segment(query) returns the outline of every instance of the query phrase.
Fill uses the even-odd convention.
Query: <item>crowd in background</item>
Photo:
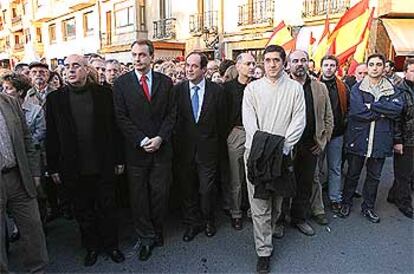
[[[302,139],[299,140],[300,134],[295,142],[299,142],[296,162],[301,157],[301,163],[290,162],[284,158],[292,153],[283,151],[281,161],[285,169],[285,160],[287,169],[291,165],[303,164],[303,173],[299,172],[296,183],[298,185],[298,193],[302,193],[310,205],[303,205],[303,196],[302,201],[295,201],[293,197],[293,202],[286,202],[286,199],[275,199],[276,203],[280,203],[277,208],[292,207],[292,216],[294,211],[312,211],[316,203],[311,201],[315,195],[322,197],[322,191],[318,195],[314,185],[309,185],[309,190],[300,190],[301,178],[311,176],[312,180],[319,181],[322,173],[329,173],[328,182],[319,182],[319,184],[325,188],[332,188],[332,182],[335,176],[330,172],[343,173],[343,164],[347,158],[345,157],[336,160],[340,162],[332,163],[333,156],[329,154],[329,148],[334,154],[342,154],[346,146],[349,145],[347,150],[352,151],[352,147],[360,145],[356,142],[347,144],[342,138],[350,122],[356,129],[365,127],[365,121],[375,121],[385,117],[391,121],[382,125],[385,131],[395,133],[389,133],[395,142],[397,133],[392,127],[400,123],[401,119],[413,119],[414,60],[408,58],[404,67],[404,72],[409,76],[402,79],[395,73],[395,64],[391,60],[385,61],[380,54],[370,58],[385,65],[378,79],[385,79],[381,81],[378,90],[372,92],[374,94],[377,91],[378,97],[370,103],[364,103],[367,108],[360,111],[365,113],[350,113],[348,111],[350,100],[366,100],[366,98],[354,98],[352,94],[355,94],[365,87],[369,66],[372,64],[368,62],[357,66],[353,75],[336,76],[339,68],[337,60],[330,56],[322,60],[321,68],[317,71],[315,64],[305,52],[294,52],[285,58],[278,48],[265,51],[265,58],[260,64],[251,54],[242,54],[236,60],[208,60],[208,62],[204,62],[203,56],[196,54],[197,59],[194,66],[201,66],[200,78],[206,91],[210,88],[217,90],[217,93],[224,93],[216,98],[224,98],[222,104],[217,103],[217,111],[223,111],[222,113],[216,113],[217,119],[226,119],[223,131],[225,134],[222,137],[219,133],[217,136],[223,139],[219,141],[217,159],[213,161],[217,174],[213,175],[215,179],[211,181],[214,182],[220,190],[223,201],[220,203],[226,214],[230,216],[232,226],[236,231],[243,228],[241,206],[250,218],[253,218],[256,248],[259,257],[258,271],[265,273],[269,268],[268,261],[259,258],[267,258],[271,256],[267,252],[271,244],[267,244],[265,236],[260,234],[266,229],[266,221],[261,220],[267,213],[265,211],[267,205],[255,203],[249,195],[245,184],[238,187],[226,182],[233,180],[236,177],[240,180],[234,184],[240,185],[241,183],[246,184],[246,178],[240,178],[240,169],[234,166],[234,162],[246,161],[241,165],[244,170],[247,158],[244,158],[244,148],[241,153],[239,147],[244,147],[247,138],[250,138],[247,155],[253,153],[254,141],[252,145],[253,135],[248,127],[249,117],[260,124],[262,122],[277,113],[272,113],[271,109],[267,109],[268,113],[264,115],[260,100],[255,97],[260,90],[268,88],[263,78],[269,76],[273,68],[266,72],[266,62],[278,62],[277,58],[282,58],[284,74],[287,85],[291,85],[292,89],[305,89],[305,96],[308,88],[311,91],[317,89],[327,97],[323,99],[324,113],[322,118],[326,131],[334,131],[329,133],[329,137],[321,137],[312,144],[312,147],[306,143],[313,138],[313,135],[317,134],[319,117],[310,115],[313,117],[309,120],[309,113],[303,108],[301,111],[305,118],[299,131],[303,132]],[[42,173],[34,175],[34,183],[37,190],[37,200],[42,229],[43,226],[46,231],[47,223],[61,216],[71,220],[74,214],[80,224],[82,234],[82,242],[90,224],[86,219],[89,217],[79,213],[79,204],[74,206],[73,201],[75,199],[75,203],[80,203],[78,197],[74,197],[73,193],[66,188],[61,172],[51,172],[49,159],[46,159],[56,152],[51,152],[50,144],[48,149],[45,141],[48,138],[49,142],[64,142],[59,123],[65,123],[59,113],[65,106],[60,103],[65,101],[57,95],[52,96],[56,92],[64,91],[79,93],[79,90],[90,89],[93,95],[95,90],[101,89],[111,95],[106,97],[102,95],[101,102],[114,97],[115,110],[107,109],[105,111],[116,117],[118,124],[114,130],[106,128],[103,130],[120,143],[128,142],[129,135],[133,135],[134,119],[131,115],[131,101],[136,99],[120,93],[126,91],[127,84],[131,82],[128,77],[134,73],[141,76],[137,66],[143,65],[142,60],[133,63],[124,64],[112,58],[108,60],[96,54],[72,57],[65,61],[65,65],[59,65],[54,71],[45,62],[19,63],[10,71],[5,70],[0,72],[2,93],[17,99],[23,112],[36,153],[34,153],[30,164],[37,165],[34,168]],[[174,93],[174,114],[169,106],[162,110],[162,113],[173,113],[173,114],[165,114],[162,119],[168,120],[169,115],[174,115],[177,124],[174,126],[174,122],[171,122],[171,128],[168,128],[168,133],[162,139],[164,144],[170,134],[179,139],[188,137],[180,137],[180,133],[187,130],[189,131],[198,129],[185,129],[185,101],[180,101],[180,97],[176,95],[185,90],[187,83],[191,88],[194,84],[198,88],[196,81],[191,76],[194,72],[189,66],[193,58],[191,54],[185,58],[179,57],[170,60],[151,60],[151,68],[148,71],[161,73],[165,78],[152,78],[158,74],[151,75],[149,81],[149,93],[151,93],[151,86],[158,85],[158,80],[166,91]],[[351,165],[350,173],[342,198],[342,180],[338,173],[339,183],[336,184],[337,194],[329,189],[328,200],[329,204],[320,201],[321,211],[314,213],[314,219],[319,224],[326,225],[328,221],[323,207],[330,208],[334,213],[346,218],[350,213],[352,198],[362,195],[355,191],[365,158],[384,159],[389,156],[388,147],[383,149],[388,151],[374,157],[368,153],[364,152],[353,159],[352,157],[348,158],[348,166]],[[124,183],[132,178],[137,178],[138,170],[136,174],[128,174],[127,178],[121,174],[134,171],[132,167],[129,169],[127,162],[125,167],[125,161],[116,162],[117,152],[111,154],[114,157],[115,174],[125,189],[113,189],[113,192],[117,192],[117,204],[125,204],[125,197],[132,194],[125,187],[128,183]],[[412,203],[410,198],[411,190],[399,188],[395,183],[387,199],[392,203],[395,203],[402,213],[406,216],[413,219]],[[379,218],[373,210],[373,204],[366,204],[374,202],[375,204],[376,188],[372,186],[375,182],[371,182],[371,189],[364,188],[364,196],[363,214],[372,222],[379,222]],[[146,238],[140,235],[143,246],[139,259],[145,260],[150,257],[153,246],[163,246],[162,229],[158,231],[156,226],[156,235]],[[184,234],[184,241],[191,241],[202,229],[209,238],[215,234],[214,217],[203,220],[203,226],[206,224],[206,228],[193,225]],[[19,231],[26,228],[19,228],[19,221],[14,220],[16,214],[9,214],[7,227],[12,228],[7,234],[7,242],[12,243],[20,238],[20,233],[24,231]],[[283,237],[283,228],[286,221],[286,215],[290,214],[283,210],[275,220],[272,219],[270,223],[272,231],[269,233],[277,238]],[[145,138],[140,139],[137,148],[152,154],[161,147],[155,136],[142,136]],[[82,121],[82,117],[76,117],[81,114],[92,115],[92,113],[72,106],[72,113],[74,122],[77,128],[87,127],[87,125],[95,125],[95,124],[84,124],[88,122]],[[295,223],[301,233],[311,236],[315,233],[307,222],[307,218],[304,217]],[[122,252],[119,251],[117,243],[110,246],[110,256],[114,262],[122,262],[124,259]],[[38,263],[39,269],[31,268],[31,271],[42,270],[47,261],[47,254],[37,254],[36,257],[42,262],[26,262],[29,268]],[[89,250],[85,259],[85,265],[93,265],[96,262],[97,254],[95,246],[87,248]],[[368,180],[376,181],[379,184],[378,169],[380,175],[383,163],[372,163],[368,160],[367,165],[376,166],[375,176],[368,174]],[[404,178],[399,178],[401,180],[409,181],[412,189],[413,185],[412,159],[410,157],[408,171],[404,171]],[[72,84],[79,80],[79,73],[71,70],[85,69],[86,84],[78,86]],[[200,114],[204,110],[191,96],[192,110],[199,111],[200,117],[195,114],[196,125],[198,120],[204,115]],[[173,162],[171,177],[175,179],[181,178],[177,173],[184,167]],[[205,202],[202,194],[200,200],[193,199],[189,203],[199,203],[202,217],[208,209],[203,208]],[[249,103],[246,98],[229,95],[237,91],[243,92],[245,89],[251,101]],[[396,103],[392,106],[386,104],[379,106],[381,96],[391,96],[386,100]],[[397,93],[397,91],[410,94],[405,97],[412,101],[407,103],[407,99],[399,99],[404,97],[393,97],[390,94]],[[69,97],[70,102],[79,102],[87,106],[87,102],[82,100],[91,100],[86,98]],[[320,99],[304,97],[299,100],[307,101],[306,108],[308,109],[308,100],[315,103],[315,108],[319,108],[317,100],[322,100]],[[151,101],[153,94],[145,94],[154,109],[156,108],[159,111],[158,101]],[[82,142],[90,137],[87,133],[79,143],[80,146],[84,145],[87,152],[89,152],[88,141]],[[412,121],[404,130],[408,130],[407,139],[412,139],[413,132]],[[200,182],[203,180],[200,170],[206,166],[198,164],[192,168],[197,169]],[[276,53],[280,54],[273,61],[266,59],[266,52],[269,55]],[[133,214],[139,215],[135,207],[141,209],[143,205],[137,205],[131,202]],[[390,145],[396,152],[403,155],[402,147]],[[2,171],[5,175],[15,166],[11,165],[9,168],[6,164]],[[149,55],[152,56],[151,47],[141,42],[132,46],[148,46]],[[304,127],[306,125],[314,123],[317,128],[312,130]],[[102,119],[108,119],[112,127],[112,118],[101,113]],[[213,125],[214,130],[210,128],[208,130],[219,131],[220,123]],[[141,87],[146,93],[147,84],[139,81]],[[236,112],[234,121],[229,121],[232,114],[227,112]],[[341,141],[334,149],[332,140]],[[332,99],[332,92],[338,92],[338,98]],[[234,138],[244,138],[236,147],[234,142],[240,142]],[[346,99],[341,98],[340,91],[343,89]],[[135,220],[142,225],[147,224],[144,220]],[[52,136],[55,132],[48,132],[49,128],[56,130],[56,136]],[[86,183],[93,179],[86,177],[82,179]],[[174,147],[174,152],[179,154],[181,149]],[[120,156],[128,159],[128,151]],[[234,200],[237,200],[237,210],[233,208]],[[257,129],[271,132],[277,129],[270,127],[269,130]],[[181,194],[175,192],[173,189],[170,190],[173,196]],[[174,141],[179,146],[186,146],[186,144]],[[331,164],[341,167],[338,169],[332,169]],[[333,66],[331,70],[323,65],[329,64]],[[343,106],[341,100],[346,100],[349,103]],[[406,103],[403,108],[402,104],[398,105],[398,100]],[[86,169],[94,169],[93,166],[80,167]],[[279,80],[274,80],[273,85],[279,85]],[[117,233],[117,231],[106,231],[101,233]],[[301,149],[308,150],[313,153],[301,152]],[[147,108],[147,103],[142,103],[142,108]],[[373,87],[367,82],[367,90]],[[406,117],[396,113],[408,113]],[[154,122],[154,127],[158,127],[158,120]],[[212,175],[207,172],[204,173],[207,178]],[[89,210],[85,204],[81,210]],[[184,212],[184,215],[195,209],[186,209],[188,212]],[[377,107],[376,113],[372,111],[373,106]],[[198,207],[195,205],[185,205],[185,207]],[[326,144],[326,153],[321,152]],[[84,155],[85,159],[90,159],[90,155]],[[206,87],[212,82],[217,85]],[[197,136],[207,133],[193,133]],[[325,144],[317,147],[319,141]],[[327,154],[327,161],[321,155]],[[234,170],[239,172],[239,175],[234,175]],[[55,169],[61,169],[65,167],[57,166]],[[79,115],[73,113],[75,110],[80,113]],[[166,125],[161,122],[160,128]],[[261,138],[272,138],[270,135]],[[256,115],[254,119],[248,115]],[[152,130],[152,124],[147,125]],[[250,185],[251,176],[247,182]],[[195,212],[190,219],[197,215]],[[281,89],[286,89],[286,86],[281,87]],[[241,104],[243,99],[243,111]],[[275,122],[279,116],[275,116]],[[243,116],[243,124],[240,117]],[[204,121],[200,122],[200,128]],[[281,149],[287,149],[282,145]],[[129,188],[131,188],[131,182],[129,182]],[[352,116],[349,121],[348,115]],[[337,126],[341,125],[341,128],[338,129]],[[397,104],[400,109],[397,111]],[[286,110],[286,113],[289,113],[289,109]],[[56,158],[57,161],[60,161],[60,158]],[[246,167],[246,174],[249,167]],[[154,194],[147,194],[152,197]],[[90,197],[81,201],[84,202]],[[310,207],[303,210],[303,207]],[[384,88],[385,95],[382,94]],[[238,130],[244,131],[242,134]],[[108,141],[108,145],[113,145]],[[92,155],[95,151],[90,151]],[[402,165],[402,163],[397,163],[397,165]],[[403,197],[400,202],[399,197]],[[41,236],[38,241],[42,241]],[[238,154],[237,158],[233,155]],[[87,191],[86,188],[81,191]],[[370,115],[374,115],[374,119]],[[265,139],[274,141],[273,139]],[[20,161],[18,165],[20,169]],[[51,165],[56,166],[57,163]],[[92,159],[91,162],[97,159]],[[168,203],[162,200],[159,201]]]

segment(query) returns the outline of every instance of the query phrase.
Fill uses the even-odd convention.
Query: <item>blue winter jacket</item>
[[[383,158],[392,156],[393,150],[394,139],[401,139],[401,133],[397,124],[403,108],[403,104],[402,93],[392,85],[392,83],[384,77],[377,87],[370,87],[370,82],[367,76],[360,82],[353,86],[350,95],[350,99],[347,128],[345,134],[345,152],[361,156],[376,158]]]

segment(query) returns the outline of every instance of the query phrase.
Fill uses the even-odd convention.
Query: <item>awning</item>
[[[385,27],[389,37],[391,41],[397,56],[414,56],[414,44],[412,40],[414,36],[414,19],[381,19]]]

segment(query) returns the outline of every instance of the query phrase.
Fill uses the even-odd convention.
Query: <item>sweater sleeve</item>
[[[257,120],[257,116],[255,107],[256,107],[254,95],[252,87],[253,83],[247,85],[245,89],[242,104],[242,119],[244,128],[246,132],[246,141],[245,146],[247,150],[251,148],[252,141],[254,134],[259,128]]]
[[[283,151],[285,155],[289,154],[293,147],[299,140],[305,128],[306,124],[306,113],[305,104],[304,91],[302,86],[298,85],[295,87],[296,91],[295,98],[293,106],[292,114],[292,118],[290,123],[286,131],[285,137],[285,141]]]

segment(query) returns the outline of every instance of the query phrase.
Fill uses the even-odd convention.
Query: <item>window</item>
[[[3,21],[3,17],[0,17],[0,30],[3,30],[4,28]]]
[[[12,8],[12,18],[18,17],[17,16],[17,12],[16,8]]]
[[[160,19],[165,19],[172,18],[172,13],[171,0],[160,0]]]
[[[24,15],[28,12],[29,6],[29,4],[27,0],[23,2],[22,8],[22,12]]]
[[[63,21],[62,22],[63,40],[66,41],[69,39],[71,39],[75,38],[76,34],[76,23],[75,18],[70,18]]]
[[[94,29],[93,26],[93,13],[92,11],[83,14],[83,22],[84,36],[86,36],[91,35]]]
[[[20,46],[20,36],[18,35],[14,35],[14,43],[16,46]]]
[[[40,27],[37,27],[36,30],[36,42],[38,43],[42,43],[42,32]]]
[[[26,44],[30,42],[31,40],[31,36],[30,29],[28,28],[24,30]]]
[[[123,8],[115,11],[115,26],[116,28],[120,28],[128,26],[133,25],[135,21],[134,14],[134,9],[131,5],[130,7]]]
[[[47,6],[48,2],[48,0],[37,0],[37,8],[39,8]]]
[[[52,24],[48,26],[49,39],[49,43],[51,44],[56,43],[56,24]]]

